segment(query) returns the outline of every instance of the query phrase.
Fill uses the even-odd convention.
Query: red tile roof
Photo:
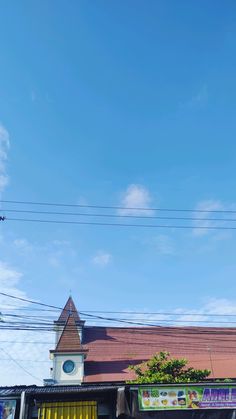
[[[86,352],[83,348],[81,344],[80,337],[77,328],[75,320],[73,316],[74,315],[69,315],[66,324],[59,340],[56,347],[55,351],[50,351],[53,352]]]
[[[73,301],[70,296],[56,324],[65,324],[64,329],[54,352],[81,352],[88,351],[88,355],[85,361],[85,382],[119,382],[128,380],[133,378],[133,372],[128,369],[129,365],[146,361],[158,351],[168,351],[174,357],[183,357],[189,360],[189,366],[200,369],[211,369],[211,378],[236,378],[236,328],[178,327],[123,327],[83,327],[84,323],[80,318]],[[82,346],[77,328],[78,324],[83,328],[83,346]]]
[[[79,322],[81,321],[77,310],[75,306],[74,302],[71,296],[70,296],[67,301],[65,306],[60,315],[58,319],[55,323],[62,323],[60,322],[66,323],[67,320],[70,314],[74,317],[75,321]]]
[[[127,328],[85,327],[83,341],[84,347],[88,349],[88,355],[85,362],[85,382],[104,382],[125,381],[133,377],[132,372],[127,369],[130,364],[136,364],[149,359],[155,353],[162,350],[169,351],[173,357],[186,357],[189,361],[189,366],[201,369],[209,369],[212,371],[211,378],[236,378],[236,329],[230,328],[178,327],[138,328]]]

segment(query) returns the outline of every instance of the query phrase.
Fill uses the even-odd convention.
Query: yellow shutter
[[[97,419],[97,401],[74,401],[70,402],[50,402],[42,403],[38,411],[38,419]]]

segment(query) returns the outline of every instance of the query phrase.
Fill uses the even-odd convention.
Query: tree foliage
[[[161,351],[153,356],[149,361],[140,364],[136,366],[132,365],[128,368],[135,372],[136,378],[128,383],[178,383],[199,382],[203,381],[210,375],[211,371],[206,369],[202,370],[195,369],[191,367],[187,367],[188,362],[185,358],[178,359],[170,357],[170,353]]]

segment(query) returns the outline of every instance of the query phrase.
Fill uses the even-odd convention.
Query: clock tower
[[[83,382],[84,374],[84,361],[86,357],[87,351],[82,344],[84,321],[81,321],[73,301],[70,296],[58,320],[54,322],[54,327],[56,334],[56,345],[55,349],[50,351],[50,357],[53,362],[53,366],[51,369],[51,379],[43,381],[45,384],[58,385],[71,385],[80,384]]]

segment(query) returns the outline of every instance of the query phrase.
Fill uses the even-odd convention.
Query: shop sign
[[[236,409],[236,386],[196,386],[167,387],[143,387],[139,388],[138,398],[139,400],[139,408],[141,411],[158,410],[200,409],[223,409],[227,408]]]
[[[16,400],[12,400],[8,399],[9,400],[0,400],[0,419],[14,419],[15,415],[16,405]]]

